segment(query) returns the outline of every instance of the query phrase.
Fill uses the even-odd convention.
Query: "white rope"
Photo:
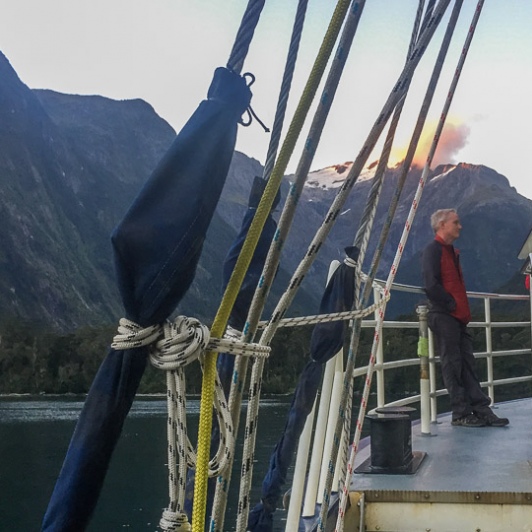
[[[173,322],[168,321],[161,325],[155,325],[144,328],[130,320],[123,318],[119,321],[118,333],[113,339],[111,346],[115,351],[149,346],[149,358],[153,366],[166,371],[168,422],[167,426],[168,456],[169,506],[163,512],[159,525],[162,530],[188,532],[192,529],[184,510],[186,490],[187,468],[195,468],[197,456],[187,434],[186,417],[186,391],[184,367],[197,359],[203,363],[203,356],[206,350],[227,353],[235,355],[265,358],[269,356],[270,347],[240,341],[240,332],[228,327],[223,338],[211,338],[209,329],[197,319],[179,315]],[[220,435],[218,450],[209,463],[209,477],[215,477],[226,471],[231,465],[235,447],[235,432],[232,419],[219,376],[216,375],[214,408],[217,416]]]
[[[384,305],[390,298],[390,293],[385,291],[384,287],[376,281],[371,285],[380,295],[379,301],[362,309],[355,309],[341,312],[286,318],[279,320],[278,327],[295,327],[326,322],[341,321],[358,318],[362,319],[367,316],[373,313]],[[261,321],[258,325],[258,329],[263,329],[268,325],[268,321]],[[367,281],[367,275],[359,271],[359,276],[363,281]]]
[[[186,514],[179,512],[173,512],[168,510],[164,510],[162,518],[160,519],[159,526],[162,530],[165,530],[171,532],[191,532],[192,528],[189,522]]]
[[[150,345],[150,359],[153,364],[160,369],[171,370],[185,366],[196,360],[207,350],[245,356],[264,358],[269,357],[270,347],[257,344],[242,342],[233,334],[224,336],[224,338],[211,338],[209,329],[197,319],[183,316],[179,316],[172,322],[166,322],[162,325],[158,324],[144,328],[130,320],[123,318],[119,320],[118,334],[114,336],[111,347],[116,350],[124,350]]]

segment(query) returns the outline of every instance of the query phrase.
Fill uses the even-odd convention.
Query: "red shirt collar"
[[[447,244],[439,235],[435,235],[435,240],[437,241],[444,246],[446,246],[454,250],[456,254],[459,254],[459,250],[456,248],[454,248],[453,244]]]

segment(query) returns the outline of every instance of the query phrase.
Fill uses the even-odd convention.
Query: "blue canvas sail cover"
[[[358,260],[359,250],[356,246],[348,246],[345,250],[348,260],[341,263],[331,276],[328,282],[321,301],[319,313],[323,314],[344,312],[352,310],[354,302],[355,288],[354,264]],[[319,322],[314,328],[311,339],[311,358],[317,362],[324,364],[334,356],[342,347],[348,325],[347,319],[328,322]]]
[[[255,291],[261,276],[271,243],[277,229],[277,224],[272,215],[280,200],[280,191],[278,191],[266,220],[247,271],[232,309],[228,321],[228,325],[239,331],[243,330]],[[247,209],[244,216],[239,233],[235,239],[224,261],[222,283],[224,291],[228,283],[241,251],[267,183],[266,179],[256,176],[250,192]],[[234,355],[220,354],[217,361],[217,367],[221,382],[228,396],[234,363]]]
[[[313,329],[310,348],[311,359],[306,365],[300,375],[288,414],[284,430],[270,458],[269,468],[262,485],[261,501],[250,511],[247,530],[251,532],[273,532],[273,514],[282,495],[289,467],[293,459],[299,439],[308,416],[312,409],[321,380],[324,366],[342,347],[347,329],[347,321],[319,322]],[[355,291],[354,272],[353,263],[343,262],[335,271],[328,282],[320,304],[319,313],[324,314],[348,311],[353,308]],[[352,246],[345,249],[347,255],[352,261],[356,261],[359,253],[358,248]]]
[[[237,330],[242,331],[258,283],[263,270],[270,246],[277,228],[277,224],[271,215],[280,201],[280,191],[278,191],[262,231],[250,264],[231,313],[228,323]],[[240,231],[229,251],[224,262],[223,273],[223,286],[225,290],[245,240],[265,188],[268,181],[260,177],[255,177],[248,201],[248,208],[243,219]]]
[[[207,96],[183,128],[112,235],[117,277],[126,317],[144,327],[163,322],[173,311],[192,283],[206,233],[223,188],[234,149],[238,124],[251,99],[251,93],[243,77],[225,68],[218,68],[215,73]],[[147,348],[119,351],[110,349],[96,376],[86,399],[46,512],[42,529],[47,532],[80,532],[86,528],[97,502],[110,460],[146,365]]]

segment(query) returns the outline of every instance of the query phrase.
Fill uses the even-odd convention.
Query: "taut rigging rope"
[[[406,222],[386,284],[386,290],[389,291],[393,282],[415,216],[434,156],[462,70],[478,21],[482,8],[484,0],[479,0],[462,51],[458,64],[453,77],[434,137],[420,181]],[[351,451],[347,469],[347,476],[344,478],[336,530],[343,531],[343,524],[341,520],[345,511],[349,481],[353,468],[361,433],[359,429],[361,425],[367,403],[375,359],[375,355],[384,319],[384,308],[379,310],[379,314],[366,378],[366,382],[358,418],[354,441],[351,447]],[[456,20],[452,21],[453,17],[457,17],[463,2],[462,0],[457,0],[449,25],[448,33],[452,33]]]
[[[320,80],[335,39],[341,26],[349,1],[339,0],[336,10],[326,35],[327,38],[320,49],[317,60],[291,124],[276,165],[268,182],[238,259],[227,286],[211,329],[211,334],[215,337],[221,337],[226,327],[228,318],[241,286],[266,220],[272,206],[298,134],[302,127],[305,115],[310,105]],[[198,437],[198,452],[192,521],[194,532],[202,532],[206,509],[207,495],[208,464],[212,423],[212,406],[216,373],[216,354],[207,353],[204,368]]]
[[[287,58],[279,95],[277,107],[268,148],[265,165],[263,171],[263,181],[268,180],[272,172],[280,141],[291,86],[304,24],[308,0],[299,0],[290,41]],[[210,530],[214,532],[223,530],[227,500],[231,478],[232,468],[232,460],[229,460],[228,466],[221,471],[217,483],[212,508]],[[237,357],[234,364],[232,381],[230,389],[228,402],[235,433],[238,432],[245,376],[247,372],[248,362],[247,358]]]

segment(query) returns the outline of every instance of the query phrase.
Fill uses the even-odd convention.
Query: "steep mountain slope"
[[[420,284],[419,255],[424,247],[433,237],[430,221],[431,214],[439,208],[456,208],[461,216],[463,228],[462,235],[456,244],[461,251],[464,269],[470,278],[468,284],[471,290],[494,290],[512,276],[519,267],[517,253],[532,224],[532,201],[518,194],[505,177],[483,165],[457,164],[437,167],[429,176],[403,256],[397,280],[414,284]],[[339,249],[353,242],[372,182],[371,174],[365,173],[356,184],[347,204],[331,234],[332,247]],[[387,244],[384,248],[379,276],[383,277],[387,274],[395,253],[422,171],[414,166],[408,177],[391,228]],[[340,175],[319,179],[328,169],[309,175],[309,182],[320,182],[321,186],[306,186],[301,201],[310,209],[323,213],[325,203],[329,203],[343,180]],[[368,262],[373,256],[398,178],[398,169],[388,169],[368,250]],[[303,210],[301,217],[308,221],[308,215]]]
[[[64,316],[73,324],[81,324],[87,308],[92,308],[95,314],[109,314],[115,311],[112,301],[102,299],[94,287],[105,292],[114,291],[110,276],[102,275],[90,256],[108,256],[100,244],[101,226],[94,217],[85,215],[86,211],[76,194],[76,183],[83,171],[68,141],[44,110],[37,97],[18,78],[5,58],[0,56],[0,171],[3,180],[0,195],[0,219],[3,229],[0,235],[0,297],[3,313],[10,312],[52,323]],[[54,260],[45,260],[53,255]]]
[[[109,235],[174,138],[176,132],[142,100],[116,101],[98,96],[65,95],[46,90],[31,90],[20,80],[6,58],[0,53],[0,275],[0,317],[15,315],[66,330],[84,324],[115,322],[122,312],[116,288]],[[515,257],[532,224],[532,202],[516,193],[505,177],[484,166],[461,164],[440,166],[430,174],[396,280],[411,284],[420,284],[420,252],[433,235],[429,223],[430,214],[438,208],[456,207],[465,227],[458,243],[469,289],[487,291],[497,289],[509,280],[521,265]],[[208,234],[194,284],[177,311],[208,321],[214,316],[221,294],[221,274],[224,257],[240,226],[254,176],[262,175],[262,166],[255,160],[235,151],[225,188]],[[339,187],[343,183],[351,162],[312,172],[302,193],[291,233],[283,249],[282,263],[268,308],[271,309],[309,245]],[[334,228],[303,283],[301,293],[290,312],[316,314],[330,261],[344,258],[343,248],[353,243],[372,182],[373,170],[367,170],[358,180]],[[383,279],[389,270],[421,172],[415,166],[409,174],[383,255],[379,275]],[[364,267],[367,272],[398,178],[398,169],[388,169]],[[394,313],[412,311],[411,304],[390,306]],[[291,175],[282,184],[283,202],[290,185]]]
[[[115,281],[109,235],[175,137],[173,129],[142,100],[116,101],[98,96],[65,95],[46,90],[32,90],[22,83],[6,58],[0,53],[0,220],[3,224],[0,240],[0,317],[13,315],[65,329],[82,325],[116,321],[122,312]],[[247,201],[247,194],[254,175],[263,172],[258,163],[236,153],[230,176],[238,185],[239,194],[228,197],[235,207],[230,215],[224,200],[213,219],[194,283],[178,310],[208,322],[214,315],[221,296],[221,274],[224,257],[234,237]],[[298,304],[306,306],[308,297],[302,294]],[[223,212],[231,224],[220,217],[218,212]],[[287,275],[281,271],[278,277],[286,279]]]

